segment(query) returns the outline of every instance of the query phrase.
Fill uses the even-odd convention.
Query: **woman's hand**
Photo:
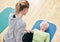
[[[31,33],[29,32],[33,31],[31,29],[27,29],[26,27],[25,32]]]

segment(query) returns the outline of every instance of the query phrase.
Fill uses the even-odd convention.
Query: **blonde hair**
[[[15,14],[17,14],[25,8],[29,8],[29,4],[28,1],[24,1],[26,2],[17,2],[15,6]]]

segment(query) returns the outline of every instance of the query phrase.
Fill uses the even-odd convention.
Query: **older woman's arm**
[[[45,42],[50,42],[50,35],[48,34],[46,39]]]

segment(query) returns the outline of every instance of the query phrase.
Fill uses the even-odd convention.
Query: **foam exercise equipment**
[[[45,31],[48,32],[50,35],[50,42],[51,42],[54,35],[56,31],[56,25],[52,23],[48,22],[49,26],[47,30]],[[44,20],[38,20],[34,25],[32,28],[32,30],[36,29],[40,30],[40,26],[39,28],[40,23]]]
[[[5,8],[1,13],[0,11],[0,33],[4,31],[4,30],[8,25],[8,20],[9,14],[14,12],[14,9],[10,7],[7,7],[9,8]]]

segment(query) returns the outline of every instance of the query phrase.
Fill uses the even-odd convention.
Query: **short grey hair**
[[[47,30],[49,26],[49,25],[47,21],[42,21],[40,25],[44,23],[47,25]]]

